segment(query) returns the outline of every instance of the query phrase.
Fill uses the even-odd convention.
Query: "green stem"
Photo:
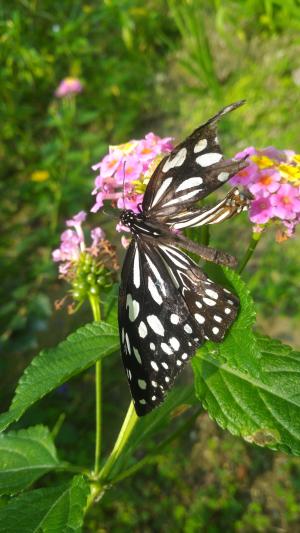
[[[242,260],[241,261],[239,266],[237,270],[238,273],[241,274],[252,256],[257,245],[262,236],[263,232],[258,232],[260,233],[253,233],[252,236],[249,246]]]
[[[114,484],[134,474],[145,465],[157,461],[159,455],[169,444],[183,433],[187,431],[194,422],[202,410],[202,408],[200,408],[177,429],[162,442],[158,445],[153,453],[151,453],[126,470],[122,472],[113,479],[113,484]]]
[[[95,393],[96,415],[95,421],[96,421],[95,449],[94,476],[97,477],[99,473],[101,452],[102,436],[101,434],[102,426],[102,366],[101,361],[97,361],[95,367]],[[94,320],[100,322],[101,320],[101,313],[100,309],[99,296],[94,295],[90,295],[90,302],[93,314]]]
[[[134,407],[133,402],[131,402],[126,415],[122,426],[116,441],[113,449],[109,457],[101,471],[100,470],[99,479],[105,481],[112,469],[115,463],[125,446],[131,434],[138,419]]]

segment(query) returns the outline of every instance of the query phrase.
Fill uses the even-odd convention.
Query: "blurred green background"
[[[41,347],[54,345],[80,324],[92,320],[88,307],[75,316],[68,316],[66,310],[54,311],[54,301],[64,295],[65,286],[57,280],[56,267],[51,262],[51,250],[57,247],[65,219],[92,205],[91,192],[94,177],[90,167],[106,153],[108,145],[140,137],[149,131],[180,139],[225,104],[244,98],[248,103],[221,124],[223,145],[228,156],[249,145],[300,150],[299,124],[300,120],[300,2],[267,0],[181,0],[106,0],[102,1],[64,0],[14,0],[0,3],[0,68],[1,248],[0,320],[1,332],[1,408],[7,407],[17,380],[24,368]],[[228,531],[241,532],[293,532],[300,529],[300,460],[253,447],[221,431],[203,413],[192,431],[177,440],[156,465],[150,466],[109,493],[87,518],[86,532],[146,532],[175,531],[188,533]],[[299,265],[300,242],[294,239],[278,245],[272,232],[265,236],[245,274],[257,305],[259,329],[296,347],[300,346]],[[62,455],[88,465],[92,463],[94,411],[93,374],[88,372],[49,396],[23,418],[22,426],[43,422],[53,428],[62,410],[66,417],[57,438]],[[104,416],[106,450],[111,445],[128,404],[129,394],[119,358],[105,361],[105,387]],[[245,216],[214,229],[211,243],[241,256],[251,233],[250,225]],[[84,86],[83,92],[70,101],[58,100],[53,94],[60,81],[67,76],[79,77]],[[90,215],[89,224],[101,224],[116,244],[119,240],[107,220],[100,215]]]

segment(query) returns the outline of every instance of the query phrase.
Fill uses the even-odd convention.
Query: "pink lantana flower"
[[[234,176],[230,181],[232,185],[243,185],[251,192],[254,197],[250,207],[249,216],[250,220],[254,223],[253,232],[259,232],[268,222],[280,222],[281,228],[279,241],[285,240],[294,234],[296,227],[300,220],[300,156],[289,150],[278,150],[273,147],[268,147],[260,150],[250,147],[235,155],[236,159],[246,158],[249,163],[247,167]]]
[[[59,263],[59,277],[65,279],[71,286],[69,293],[76,304],[76,306],[72,303],[68,308],[70,313],[75,312],[85,299],[89,299],[98,297],[99,291],[110,286],[114,270],[118,270],[118,265],[115,248],[105,239],[105,235],[103,231],[100,227],[93,228],[90,232],[89,243],[86,239],[83,231],[82,224],[86,218],[86,213],[82,210],[71,219],[66,221],[67,229],[61,235],[61,240],[60,247],[52,252],[52,257],[54,262]],[[60,308],[67,298],[66,296],[63,300],[56,302],[56,309]]]
[[[256,196],[259,192],[266,196],[277,191],[280,186],[280,182],[281,178],[280,174],[277,170],[271,169],[267,169],[260,172],[258,177],[256,172],[256,180],[248,185],[248,187],[251,193]]]
[[[255,199],[252,201],[250,209],[250,220],[256,224],[264,224],[272,218],[274,214],[270,200],[271,199],[262,195],[257,195]]]
[[[83,89],[83,86],[79,79],[71,77],[67,77],[62,80],[59,85],[55,91],[55,96],[58,98],[62,98],[75,94],[81,93]]]
[[[109,201],[120,209],[131,209],[137,213],[138,207],[142,201],[144,192],[149,178],[155,167],[164,155],[170,152],[174,148],[171,137],[161,138],[152,133],[148,133],[143,140],[132,140],[123,144],[109,147],[109,153],[98,163],[91,168],[99,173],[95,180],[95,186],[92,194],[96,196],[96,200],[91,210],[94,214],[103,207],[105,201]],[[123,228],[118,224],[117,229],[123,231]]]
[[[92,243],[89,248],[86,244],[82,224],[86,219],[87,214],[83,211],[79,211],[73,218],[66,221],[67,228],[74,228],[65,230],[61,235],[61,240],[60,247],[56,249],[52,252],[52,258],[54,262],[60,263],[59,268],[59,272],[63,277],[67,277],[68,271],[72,270],[75,263],[78,262],[82,253],[90,253],[95,256],[95,250],[99,245],[101,240],[105,240],[105,235],[102,229],[98,227],[91,230],[91,237]]]
[[[297,215],[300,211],[300,199],[299,190],[291,185],[286,183],[281,185],[276,194],[272,195],[270,198],[271,205],[273,206],[274,215],[283,220],[287,221],[291,221],[296,219]]]

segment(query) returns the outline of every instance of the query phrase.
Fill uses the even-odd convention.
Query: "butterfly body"
[[[197,207],[195,203],[219,187],[233,175],[246,166],[244,161],[224,160],[216,135],[216,122],[222,115],[240,105],[240,103],[227,107],[198,129],[160,162],[148,184],[139,214],[129,210],[123,210],[119,221],[131,231],[132,239],[126,254],[122,271],[119,301],[119,325],[122,357],[137,414],[142,417],[163,401],[165,393],[172,387],[177,376],[189,359],[206,340],[221,342],[237,315],[239,302],[236,296],[207,277],[197,264],[184,252],[181,248],[195,252],[204,259],[233,266],[234,258],[223,252],[195,244],[184,237],[178,229],[216,223],[226,219],[248,207],[249,200],[236,189],[231,190],[224,199],[213,206]]]

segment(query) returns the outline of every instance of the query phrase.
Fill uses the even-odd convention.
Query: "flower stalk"
[[[101,470],[99,475],[99,479],[105,482],[109,475],[115,463],[120,455],[126,444],[138,420],[138,416],[137,415],[132,401],[131,401],[122,426],[112,451],[108,459]]]
[[[244,257],[243,257],[237,270],[238,273],[241,274],[245,268],[247,264],[251,258],[256,248],[258,243],[260,240],[263,233],[263,231],[259,232],[253,232],[252,237],[247,250],[246,251]]]
[[[102,446],[102,362],[97,360],[95,367],[95,421],[96,425],[95,440],[95,457],[93,474],[96,478],[99,472]],[[101,322],[101,315],[99,295],[94,295],[90,294],[89,299],[93,314],[94,321]]]

